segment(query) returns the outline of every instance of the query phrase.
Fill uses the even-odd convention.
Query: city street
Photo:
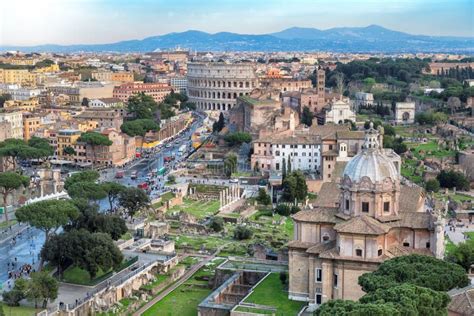
[[[44,243],[44,235],[40,230],[17,224],[13,226],[11,230],[7,229],[0,232],[0,274],[0,290],[13,286],[13,281],[8,278],[10,270],[18,272],[21,267],[27,263],[37,269],[39,254]],[[187,151],[191,149],[190,139],[195,130],[203,124],[203,117],[199,116],[186,132],[182,133],[173,140],[169,142],[170,146],[165,146],[153,153],[150,153],[148,158],[140,158],[130,163],[124,168],[113,168],[107,169],[101,172],[101,181],[113,181],[121,183],[127,186],[136,186],[145,181],[147,176],[152,170],[156,170],[164,166],[164,157],[170,156],[175,157],[175,160],[167,164],[167,172],[164,176],[185,156],[178,155],[178,150],[181,145],[187,144]],[[100,208],[103,210],[108,209],[109,205],[107,199],[99,201]],[[116,180],[115,175],[118,170],[124,170],[124,177]],[[137,179],[133,180],[129,178],[133,171],[137,173]],[[162,177],[161,185],[166,180]]]

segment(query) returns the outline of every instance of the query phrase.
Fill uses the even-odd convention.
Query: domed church
[[[311,209],[301,211],[293,216],[295,226],[294,239],[289,244],[289,298],[307,302],[318,305],[332,299],[358,300],[364,293],[358,284],[358,277],[364,273],[373,271],[385,260],[398,256],[414,253],[436,256],[442,259],[444,252],[444,221],[425,211],[425,199],[423,189],[414,185],[409,186],[400,184],[400,166],[393,163],[394,151],[381,148],[379,133],[371,124],[365,135],[365,140],[360,152],[347,163],[338,183],[326,183],[334,189],[332,193],[322,189],[318,199],[333,199],[334,203],[330,205],[326,203],[318,205]]]

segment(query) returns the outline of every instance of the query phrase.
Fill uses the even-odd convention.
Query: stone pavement
[[[445,231],[451,241],[456,245],[466,240],[466,238],[464,234],[464,232],[474,232],[474,224],[469,224],[462,227],[455,227],[455,230],[450,230],[450,226],[446,224]]]

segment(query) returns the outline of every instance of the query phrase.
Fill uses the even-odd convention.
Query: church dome
[[[378,131],[373,128],[373,124],[371,122],[370,127],[366,132],[365,142],[360,153],[359,153],[350,160],[346,166],[343,173],[343,177],[348,177],[353,182],[360,182],[365,177],[369,178],[373,184],[381,182],[387,178],[389,178],[393,181],[399,179],[398,171],[394,163],[384,153],[381,149],[378,140]]]

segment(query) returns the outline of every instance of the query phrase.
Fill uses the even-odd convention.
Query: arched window
[[[325,242],[329,241],[330,238],[328,234],[324,234],[322,237],[323,242]]]
[[[379,250],[378,248],[378,255],[379,257],[382,256],[383,252],[384,251],[380,248]]]

